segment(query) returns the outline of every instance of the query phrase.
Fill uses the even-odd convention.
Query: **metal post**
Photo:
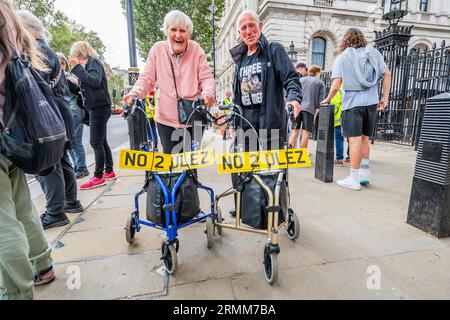
[[[216,61],[215,42],[215,13],[216,13],[218,8],[217,7],[214,2],[213,2],[209,8],[210,11],[212,15],[212,54],[211,54],[213,62],[213,75],[215,79],[216,77]]]
[[[139,76],[139,70],[137,67],[137,55],[135,33],[133,4],[132,0],[126,0],[126,5],[128,29],[129,50],[130,58],[130,67],[128,70],[128,82],[130,88],[134,85],[137,80]],[[140,150],[142,144],[146,139],[146,117],[144,113],[137,111],[132,117],[128,118],[128,124],[130,144],[130,148],[134,150]]]

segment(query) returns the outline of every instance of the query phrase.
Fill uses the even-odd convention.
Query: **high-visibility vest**
[[[331,105],[332,103],[335,107],[334,114],[335,112],[335,117],[334,126],[336,127],[341,126],[342,110],[342,87],[341,87],[338,92],[333,98],[331,101]]]
[[[153,102],[155,104],[152,104],[152,98],[151,100],[150,96],[147,96],[145,100],[146,102],[145,107],[146,115],[148,119],[152,119],[154,118],[154,114],[156,110],[157,104],[157,94],[156,92],[154,93]],[[154,110],[151,110],[152,109]]]

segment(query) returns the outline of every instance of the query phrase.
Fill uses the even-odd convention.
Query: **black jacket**
[[[85,108],[89,111],[96,108],[103,107],[111,108],[111,100],[109,94],[106,76],[102,63],[97,58],[89,58],[85,68],[79,64],[72,69],[72,73],[76,75],[80,81],[80,85],[85,99]]]
[[[38,42],[41,52],[43,52],[46,58],[46,64],[50,69],[49,73],[43,72],[39,72],[42,78],[49,84],[54,84],[53,91],[56,103],[65,123],[68,142],[69,142],[67,147],[70,149],[74,146],[75,139],[73,117],[69,105],[70,97],[68,84],[64,73],[61,69],[59,59],[55,52],[48,46],[44,40],[39,39]]]
[[[269,42],[262,34],[258,42],[259,49],[258,54],[258,58],[262,65],[262,83],[264,92],[260,116],[260,129],[284,129],[286,124],[285,97],[286,96],[287,101],[291,101],[295,100],[301,103],[302,97],[302,92],[298,74],[284,48],[281,44],[274,42]],[[235,63],[235,74],[233,86],[235,103],[242,106],[241,96],[242,98],[238,77],[242,60],[248,49],[243,42],[230,50],[231,55]],[[282,90],[286,89],[286,95]]]

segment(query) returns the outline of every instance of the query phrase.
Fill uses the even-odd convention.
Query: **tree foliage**
[[[19,9],[24,9],[29,11],[35,15],[41,20],[52,36],[52,40],[49,45],[56,51],[64,53],[67,57],[73,43],[77,41],[88,41],[97,52],[102,59],[105,52],[106,48],[102,41],[96,32],[92,31],[88,31],[85,27],[68,18],[63,12],[55,10],[54,5],[55,0],[15,0],[16,7]]]
[[[146,60],[148,52],[155,42],[166,39],[163,30],[163,23],[165,15],[170,11],[176,9],[181,11],[188,15],[192,20],[194,25],[194,31],[192,39],[198,42],[204,50],[208,53],[212,51],[212,15],[209,8],[214,1],[218,9],[215,15],[216,37],[219,32],[219,21],[225,7],[225,0],[174,0],[170,1],[164,0],[134,0],[134,12],[136,33],[137,43],[141,57]],[[125,11],[125,0],[121,0],[122,6]]]

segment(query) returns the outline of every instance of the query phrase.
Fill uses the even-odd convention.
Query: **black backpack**
[[[0,152],[14,164],[28,174],[39,175],[45,175],[51,173],[56,165],[61,161],[65,150],[66,138],[66,128],[62,117],[54,100],[54,96],[50,87],[32,66],[29,60],[20,56],[14,51],[13,56],[7,67],[5,76],[6,92],[3,123],[4,127],[0,126]]]

